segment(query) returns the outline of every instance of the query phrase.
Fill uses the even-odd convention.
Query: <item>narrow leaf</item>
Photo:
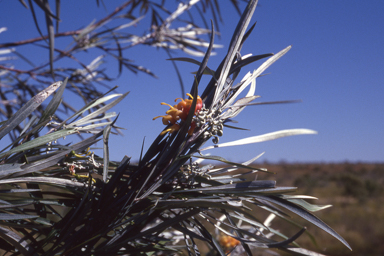
[[[54,83],[36,95],[18,110],[0,129],[0,139],[2,138],[18,125],[28,116],[39,106],[40,106],[43,101],[62,85],[62,82],[58,82]]]
[[[62,101],[62,97],[68,80],[68,78],[66,78],[63,83],[57,91],[45,109],[40,119],[39,123],[40,123],[54,115],[54,114],[58,108]]]
[[[317,132],[312,130],[306,129],[289,129],[287,130],[282,130],[257,136],[250,137],[230,142],[210,146],[200,150],[201,151],[207,150],[209,149],[222,147],[233,146],[243,145],[262,142],[266,141],[273,140],[284,137],[296,135],[311,134],[317,134]]]
[[[18,214],[14,214],[0,213],[0,220],[4,221],[13,220],[29,219],[33,218],[37,218],[40,216],[34,215]]]
[[[37,19],[36,15],[32,1],[33,0],[28,0],[30,8],[31,8],[31,11],[33,18],[36,28],[38,31],[38,32],[40,35],[44,40],[45,41],[47,42],[46,39],[40,29]]]
[[[1,164],[0,167],[0,178],[22,171],[22,169],[20,167],[24,164],[13,163],[15,164]]]
[[[349,244],[335,231],[325,223],[317,217],[316,216],[293,203],[282,199],[278,197],[274,196],[255,196],[255,198],[259,198],[266,201],[276,204],[289,210],[303,218],[322,229],[333,236],[341,242],[348,248],[352,250]]]
[[[287,200],[293,203],[301,206],[309,211],[314,212],[322,210],[333,206],[331,205],[319,205],[311,204],[304,200],[300,199],[289,199]]]
[[[24,255],[29,255],[33,254],[33,249],[29,247],[28,242],[24,240],[26,239],[20,237],[19,235],[12,231],[8,229],[4,228],[0,226],[0,237],[13,246],[21,253]]]
[[[49,62],[51,75],[54,80],[55,80],[54,70],[53,66],[54,58],[54,48],[55,34],[52,16],[50,14],[50,9],[49,5],[48,0],[44,0],[44,4],[45,10],[44,8],[45,13],[46,23],[48,33],[49,51]],[[35,2],[39,2],[36,0],[35,0]]]
[[[64,129],[66,130],[62,130],[51,133],[27,142],[16,147],[8,151],[1,154],[0,153],[0,158],[19,152],[37,147],[49,142],[54,141],[58,139],[78,132],[78,130],[74,129]]]
[[[6,179],[0,180],[0,184],[24,183],[26,183],[24,182],[48,184],[62,186],[66,186],[74,188],[77,187],[85,187],[84,183],[70,180],[66,179],[59,178],[39,177],[21,177],[23,178],[18,178]]]

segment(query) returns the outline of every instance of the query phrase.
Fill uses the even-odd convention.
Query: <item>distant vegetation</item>
[[[308,227],[309,232],[315,236],[319,247],[316,247],[310,240],[308,236],[303,235],[296,241],[303,247],[329,255],[339,255],[358,256],[362,255],[379,256],[383,255],[384,251],[384,231],[383,227],[384,213],[384,163],[339,163],[335,164],[280,164],[276,165],[266,164],[262,165],[277,174],[270,178],[276,179],[278,186],[287,186],[294,185],[298,187],[297,194],[304,194],[314,196],[320,199],[316,203],[325,205],[330,204],[334,207],[317,212],[317,216],[319,217],[336,230],[340,235],[346,239],[354,251],[350,251],[339,243],[335,242],[333,238],[324,232],[313,226]],[[283,223],[275,222],[284,233],[288,232],[289,228]],[[305,224],[297,218],[298,222]]]

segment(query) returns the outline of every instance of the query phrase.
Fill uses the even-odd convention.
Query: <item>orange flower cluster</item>
[[[227,252],[231,251],[234,247],[240,244],[240,241],[230,236],[226,235],[221,235],[219,239],[219,242],[220,244],[225,250]]]
[[[192,99],[185,99],[179,98],[175,99],[175,102],[180,99],[181,101],[177,104],[173,106],[170,105],[166,103],[162,102],[161,105],[166,105],[170,107],[170,109],[165,113],[168,115],[158,116],[153,118],[153,120],[162,117],[162,121],[164,125],[167,125],[172,124],[172,126],[161,133],[161,135],[168,133],[172,133],[179,130],[181,126],[176,122],[179,120],[185,121],[187,117],[190,110],[192,104],[193,98],[191,94],[187,93],[186,95],[190,97]],[[195,115],[199,112],[203,105],[202,100],[199,95],[196,104],[195,112],[194,113]],[[192,135],[193,131],[195,127],[196,126],[194,122],[192,122],[191,127],[188,132],[189,135]]]

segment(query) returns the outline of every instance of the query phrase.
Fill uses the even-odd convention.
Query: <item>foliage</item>
[[[256,80],[267,68],[286,53],[290,46],[277,53],[252,56],[239,54],[242,46],[254,26],[246,31],[258,1],[249,1],[235,31],[226,56],[216,70],[208,68],[207,64],[213,48],[214,31],[213,24],[208,48],[201,63],[188,58],[173,59],[200,64],[190,92],[188,115],[177,124],[181,127],[168,133],[161,132],[146,152],[142,152],[142,156],[137,164],[131,163],[128,157],[119,162],[109,161],[108,137],[115,125],[116,114],[106,112],[127,95],[105,95],[88,103],[84,107],[62,122],[53,121],[52,117],[62,103],[62,96],[68,81],[54,83],[31,99],[0,127],[0,139],[6,135],[31,115],[26,125],[14,141],[0,152],[0,184],[3,188],[0,192],[0,236],[2,249],[8,254],[39,255],[131,255],[160,253],[169,255],[184,247],[188,255],[201,255],[200,243],[206,243],[213,252],[224,255],[232,250],[231,246],[236,246],[232,254],[243,253],[251,255],[253,250],[274,248],[300,255],[319,255],[298,247],[294,241],[306,231],[305,227],[299,227],[297,233],[289,237],[270,226],[273,217],[283,218],[297,227],[286,212],[292,212],[332,235],[349,248],[348,243],[331,228],[312,213],[328,207],[310,204],[304,200],[314,197],[286,194],[297,189],[293,187],[277,187],[275,181],[255,179],[269,171],[249,165],[260,156],[243,163],[234,163],[217,156],[208,155],[201,152],[212,148],[241,145],[275,139],[286,136],[316,133],[307,129],[283,130],[218,145],[219,137],[223,135],[223,129],[237,128],[227,124],[247,106],[260,104],[251,102],[259,97],[254,95]],[[255,70],[246,74],[239,82],[235,82],[241,69],[246,65],[265,58],[269,58]],[[59,143],[59,139],[77,133],[93,135],[73,145]],[[199,112],[195,112],[198,99],[201,76],[206,73],[213,76],[200,95],[203,103]],[[102,158],[91,152],[89,147],[99,140],[103,140],[104,154]],[[41,104],[54,90],[58,90],[40,116],[32,115]],[[227,163],[225,167],[216,168],[210,164],[202,165],[204,159]],[[255,216],[260,209],[269,212],[270,216],[264,222]],[[53,128],[40,137],[39,132],[47,125]],[[202,148],[211,138],[215,145]],[[244,175],[253,175],[252,181],[245,180]],[[245,89],[249,89],[244,97],[237,99]],[[245,172],[235,172],[239,168],[245,168]],[[174,124],[170,123],[165,127],[164,132]],[[113,102],[105,103],[114,98]]]
[[[312,190],[311,194],[318,197],[322,204],[332,204],[333,207],[316,213],[316,215],[340,233],[353,247],[352,253],[340,243],[333,243],[333,238],[324,232],[314,226],[308,225],[308,231],[315,237],[318,242],[317,246],[312,243],[308,236],[302,236],[296,241],[303,247],[309,249],[314,249],[319,252],[329,255],[347,255],[354,256],[363,255],[382,256],[384,249],[382,242],[384,237],[384,231],[379,224],[384,217],[384,209],[382,205],[384,202],[384,190],[382,189],[384,182],[384,177],[382,174],[384,170],[384,163],[338,163],[282,164],[277,165],[264,163],[263,166],[277,173],[275,176],[277,183],[283,186],[292,184],[297,177],[306,176],[310,176],[312,180],[317,180],[317,183],[301,181],[298,189],[299,193],[305,193]],[[291,226],[287,225],[282,221],[276,220],[273,224],[283,233],[287,233],[291,231]],[[349,176],[361,180],[358,184],[353,193],[346,194],[346,188],[352,186]],[[371,184],[380,190],[371,190],[365,184]],[[296,219],[302,226],[307,224],[303,221]],[[360,185],[365,185],[365,188]]]
[[[203,56],[205,48],[210,44],[203,38],[211,31],[208,27],[200,27],[196,25],[196,20],[201,19],[204,24],[208,24],[204,17],[206,11],[211,10],[216,24],[221,20],[219,1],[207,0],[203,1],[193,0],[183,4],[178,1],[149,1],[128,1],[117,7],[114,11],[97,21],[93,21],[85,27],[63,32],[59,31],[61,19],[60,13],[61,1],[56,0],[54,8],[50,5],[48,0],[29,0],[28,4],[23,0],[19,2],[30,10],[35,24],[40,36],[20,41],[0,44],[0,55],[7,55],[0,59],[0,77],[1,81],[0,92],[0,121],[9,118],[32,97],[53,82],[68,79],[67,89],[80,97],[85,104],[89,101],[99,98],[105,93],[105,88],[111,89],[108,84],[116,78],[105,67],[105,61],[109,59],[116,60],[118,64],[117,78],[125,70],[135,73],[143,73],[156,77],[148,68],[143,67],[140,63],[136,64],[127,57],[128,50],[140,45],[144,45],[164,49],[172,58],[172,51],[179,50],[197,56]],[[28,47],[28,52],[32,52],[38,48],[46,49],[50,59],[42,64],[37,64],[27,56],[22,55],[17,49],[22,47]],[[149,28],[137,35],[132,27],[137,25],[146,18],[151,19]],[[60,108],[60,112],[73,114],[76,110],[72,102],[64,100]],[[25,70],[15,67],[12,61],[16,58],[25,61],[30,68]],[[14,141],[23,129],[19,125],[9,135]],[[46,24],[38,24],[38,9],[44,12]],[[164,7],[165,2],[175,2],[176,10],[169,10]],[[83,62],[86,55],[95,56],[90,63]],[[35,114],[39,116],[43,111],[42,105],[36,109]],[[239,3],[235,0],[229,0],[238,11]],[[0,36],[5,36],[7,28],[3,27],[0,31]],[[73,40],[68,46],[60,48],[69,39]],[[65,118],[57,112],[57,117],[61,122]],[[47,35],[42,34],[46,26]],[[98,6],[101,1],[96,1]]]

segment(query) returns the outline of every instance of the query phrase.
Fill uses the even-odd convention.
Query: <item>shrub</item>
[[[202,62],[186,58],[181,59],[198,64],[199,68],[188,98],[171,107],[162,118],[166,126],[136,164],[130,163],[130,158],[126,157],[119,162],[109,161],[108,137],[116,121],[116,114],[107,112],[128,94],[114,94],[95,99],[65,121],[55,123],[52,118],[61,103],[66,81],[53,84],[32,98],[11,118],[1,125],[0,138],[5,136],[33,113],[50,94],[57,91],[40,118],[30,118],[20,136],[0,152],[1,168],[0,173],[1,197],[0,216],[1,224],[0,231],[1,247],[7,254],[40,255],[102,255],[173,254],[183,243],[189,255],[200,255],[199,242],[207,244],[211,250],[221,255],[228,253],[236,246],[232,252],[252,255],[252,250],[274,248],[300,255],[315,255],[314,253],[298,247],[294,241],[306,231],[305,227],[300,227],[295,235],[288,237],[271,227],[271,222],[275,216],[293,223],[286,212],[292,212],[321,228],[350,248],[347,242],[311,212],[328,207],[309,204],[304,200],[313,197],[285,194],[295,191],[296,187],[277,187],[275,181],[261,180],[245,181],[243,175],[264,173],[268,170],[249,166],[258,156],[244,163],[234,163],[217,156],[203,155],[203,151],[212,148],[248,144],[299,134],[314,134],[313,130],[303,129],[284,130],[226,143],[218,144],[218,137],[223,136],[223,129],[235,128],[227,124],[247,106],[254,104],[255,80],[273,63],[288,51],[290,46],[275,54],[241,57],[240,50],[253,27],[247,28],[258,1],[249,1],[236,29],[227,53],[219,67],[214,71],[206,66],[213,47],[213,26],[209,46]],[[248,74],[239,82],[234,83],[244,65],[269,57],[259,68]],[[61,144],[59,139],[79,133],[89,133],[93,135],[74,144]],[[102,157],[95,156],[88,148],[98,140],[103,142],[104,152]],[[200,79],[205,72],[213,77],[199,96]],[[265,221],[258,219],[255,211],[249,211],[251,206],[271,213]],[[226,167],[216,168],[210,164],[202,165],[204,159],[226,163]],[[38,133],[49,124],[54,127],[42,137]],[[248,87],[247,96],[237,100],[238,95]],[[215,145],[203,148],[204,143],[212,139]],[[240,167],[248,171],[233,174]],[[105,103],[114,98],[113,102]]]

